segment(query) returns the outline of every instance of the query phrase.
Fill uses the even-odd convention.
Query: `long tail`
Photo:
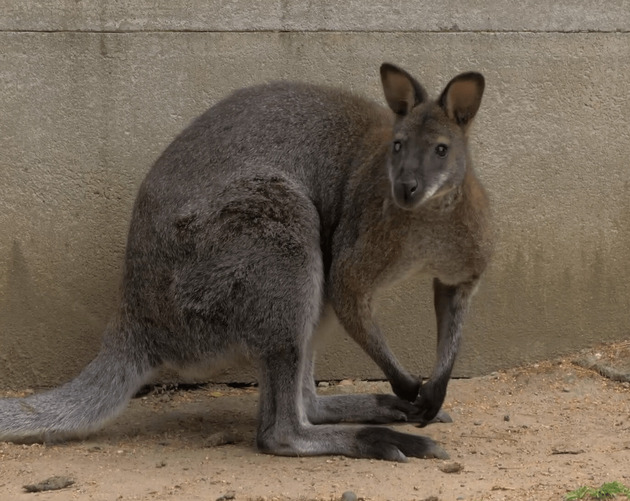
[[[0,441],[28,442],[45,441],[56,441],[83,436],[103,426],[105,422],[120,414],[136,391],[146,382],[153,372],[147,361],[104,345],[97,357],[73,380],[58,388],[42,393],[23,398],[0,399]]]

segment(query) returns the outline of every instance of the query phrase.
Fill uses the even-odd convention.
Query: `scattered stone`
[[[553,447],[552,450],[551,454],[554,455],[560,455],[564,454],[569,455],[575,455],[580,454],[586,452],[582,449],[567,449],[555,447]]]
[[[156,468],[162,468],[166,466],[168,464],[164,461],[162,461],[156,464]]]
[[[482,422],[481,421],[475,421],[472,423],[476,426],[478,426],[482,425]]]
[[[341,499],[341,501],[357,501],[358,498],[356,494],[352,491],[346,491],[342,494]]]
[[[216,501],[223,501],[232,500],[236,498],[235,493],[234,491],[230,491],[217,498]]]
[[[330,383],[326,381],[321,381],[318,383],[318,387],[322,388],[326,388],[330,386]]]
[[[505,420],[503,421],[509,422],[510,420],[510,416],[507,414],[505,414],[503,419]]]
[[[592,355],[587,355],[573,361],[577,365],[584,368],[593,370],[597,372],[602,376],[618,382],[630,382],[630,370],[626,367],[622,366],[620,369],[609,364],[601,360],[601,354]]]
[[[422,501],[440,501],[438,497],[436,496],[430,496],[428,497],[423,499]]]
[[[62,476],[54,476],[42,481],[35,484],[28,484],[23,486],[26,492],[31,493],[63,489],[68,487],[74,484],[76,482],[74,480],[68,477]]]
[[[221,431],[208,436],[204,442],[203,447],[216,447],[229,444],[233,444],[239,441],[237,435],[233,433],[226,431]]]
[[[463,470],[463,466],[461,463],[452,461],[454,462],[450,462],[442,463],[439,467],[440,470],[445,473],[457,473]]]

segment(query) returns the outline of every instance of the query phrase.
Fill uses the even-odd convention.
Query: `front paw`
[[[372,418],[366,421],[375,424],[384,424],[400,422],[416,423],[419,427],[423,427],[428,424],[437,423],[451,423],[452,419],[446,411],[440,410],[434,418],[430,421],[425,420],[418,405],[399,398],[397,396],[388,394],[380,394],[376,396],[379,412],[374,414]]]
[[[418,397],[421,385],[421,381],[410,376],[400,379],[399,380],[391,382],[391,386],[394,393],[400,398],[408,402],[414,402]]]
[[[425,426],[435,421],[448,422],[452,421],[447,413],[440,411],[446,395],[446,385],[439,384],[429,381],[420,388],[419,396],[415,403],[418,409],[419,414],[421,417],[421,422],[420,426]]]

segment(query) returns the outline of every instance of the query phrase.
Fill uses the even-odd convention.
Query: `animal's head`
[[[449,82],[437,100],[430,100],[422,86],[407,72],[386,62],[380,69],[382,83],[387,102],[396,115],[392,144],[388,157],[388,168],[394,202],[403,209],[412,210],[437,197],[443,196],[463,183],[467,167],[467,149],[466,132],[479,108],[484,90],[484,78],[481,74],[472,72],[460,74]]]

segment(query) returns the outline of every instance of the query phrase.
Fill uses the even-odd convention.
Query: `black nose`
[[[413,199],[417,191],[418,187],[418,183],[416,179],[411,179],[403,182],[403,190],[405,201],[409,202]]]

